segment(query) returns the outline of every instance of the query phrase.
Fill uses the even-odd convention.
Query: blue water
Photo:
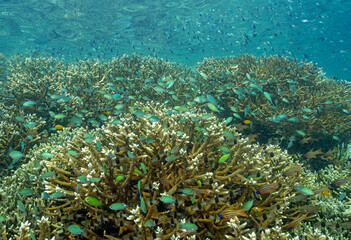
[[[234,55],[249,53],[257,56],[277,54],[314,62],[323,68],[327,75],[350,80],[351,63],[350,59],[351,37],[351,1],[280,0],[276,1],[254,0],[239,1],[231,0],[213,1],[183,0],[129,1],[98,0],[1,0],[0,5],[0,51],[8,57],[16,53],[27,54],[43,52],[56,56],[63,56],[67,59],[72,58],[110,58],[116,55],[138,53],[145,55],[153,55],[189,65],[193,65],[205,57]]]

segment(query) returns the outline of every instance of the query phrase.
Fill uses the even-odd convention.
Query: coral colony
[[[349,184],[350,180],[347,146],[350,140],[351,118],[350,83],[325,78],[324,72],[313,64],[277,56],[257,58],[249,55],[234,57],[204,59],[193,69],[157,58],[124,55],[108,62],[84,61],[69,64],[61,60],[46,57],[36,58],[16,56],[8,61],[1,55],[0,77],[1,81],[0,149],[1,183],[0,219],[2,239],[272,239],[327,239],[329,234],[344,239],[350,238]]]

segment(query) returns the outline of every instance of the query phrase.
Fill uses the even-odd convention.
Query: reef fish
[[[68,227],[68,231],[75,235],[81,235],[85,234],[85,230],[83,229],[77,225],[71,225],[69,226]]]
[[[289,168],[283,172],[282,176],[286,177],[291,176],[297,173],[298,172],[302,171],[302,170],[301,166],[297,165],[298,166],[293,166]]]
[[[297,185],[299,186],[295,186],[295,190],[296,190],[305,195],[314,195],[314,191],[310,189],[305,187],[302,185]]]
[[[256,191],[256,193],[260,194],[264,194],[273,192],[275,189],[279,187],[279,183],[275,182],[276,183],[266,185],[261,187],[261,188]]]
[[[89,196],[85,198],[85,202],[86,202],[90,205],[95,207],[104,205],[97,199],[93,197],[89,197]]]
[[[247,214],[245,213],[246,209],[244,208],[243,208],[239,210],[235,210],[230,208],[226,208],[228,209],[223,210],[220,214],[219,216],[225,218],[225,219],[229,219],[233,218],[237,216],[240,216],[247,217]]]
[[[347,183],[351,180],[351,178],[347,178],[345,179],[337,179],[333,181],[330,185],[333,187],[339,187]]]
[[[301,216],[301,214],[297,216],[297,217],[287,224],[282,227],[285,228],[289,230],[295,229],[295,228],[299,226],[301,222],[307,218],[308,213],[305,213],[307,214]]]
[[[310,159],[311,158],[315,158],[318,156],[316,155],[322,154],[324,153],[320,150],[322,149],[319,149],[315,151],[313,149],[311,150],[304,155],[304,158]]]

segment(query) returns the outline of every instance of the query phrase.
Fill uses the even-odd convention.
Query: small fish
[[[80,180],[80,182],[85,183],[89,182],[88,181],[88,180],[84,175],[80,175],[79,177],[78,175],[78,180]]]
[[[123,210],[127,208],[127,205],[123,203],[114,203],[109,206],[109,207],[111,210],[118,211]]]
[[[24,141],[21,141],[21,152],[23,152],[25,144]]]
[[[127,154],[129,158],[134,159],[137,157],[133,155],[132,152],[128,151],[127,150]]]
[[[147,219],[149,220],[145,221],[145,224],[144,222],[145,226],[150,227],[155,227],[156,225],[156,223],[151,219]]]
[[[192,197],[192,201],[191,201],[193,205],[195,203],[196,197],[196,193],[194,193]]]
[[[265,97],[269,100],[269,101],[273,106],[273,102],[269,93],[267,92],[263,92]]]
[[[175,198],[172,198],[174,197],[164,195],[164,196],[161,197],[160,200],[161,201],[164,203],[168,204],[171,203],[175,203],[176,202]]]
[[[300,130],[296,130],[296,132],[300,135],[304,137],[305,135],[306,137],[306,133],[304,131]]]
[[[77,225],[71,225],[67,227],[68,231],[75,235],[81,235],[85,234],[85,230],[80,227]]]
[[[271,193],[272,192],[279,187],[279,183],[275,182],[272,184],[266,185],[261,187],[261,188],[256,191],[256,193],[261,194]]]
[[[148,173],[147,169],[144,163],[142,161],[140,164],[141,166],[142,171],[143,170],[145,174],[149,174]]]
[[[96,152],[99,152],[101,149],[101,145],[100,141],[96,141],[97,149],[96,147]]]
[[[148,119],[151,121],[149,122],[159,122],[160,120],[161,119],[157,116],[155,116],[151,115],[151,117],[150,115]]]
[[[253,207],[252,209],[251,207],[251,211],[255,213],[260,213],[265,210],[264,209],[264,208],[257,207]]]
[[[55,192],[53,193],[52,193],[49,195],[51,199],[55,199],[60,198],[65,195],[64,193],[60,192]]]
[[[325,186],[325,187],[318,189],[313,190],[314,193],[313,196],[320,194],[318,195],[330,196],[331,196],[331,195],[330,191],[329,186]]]
[[[37,103],[33,101],[27,101],[22,104],[25,108],[26,107],[33,106]]]
[[[311,142],[313,140],[312,136],[308,137],[304,137],[300,142],[301,144],[305,144]]]
[[[64,114],[57,114],[53,117],[57,119],[62,119],[66,117],[66,115]]]
[[[318,206],[312,205],[307,205],[299,207],[300,212],[303,213],[315,213],[323,210],[323,208]]]
[[[251,120],[245,120],[242,122],[246,125],[250,125],[251,124]]]
[[[217,148],[224,153],[230,153],[231,152],[229,148],[225,146],[222,146],[222,145]]]
[[[287,121],[292,122],[299,122],[299,119],[296,117],[292,117],[288,119],[287,120]]]
[[[346,193],[342,193],[338,198],[339,201],[343,201],[346,197]]]
[[[255,199],[253,198],[249,200],[243,204],[243,209],[244,207],[245,211],[249,211],[252,207]]]
[[[181,189],[181,192],[186,195],[192,195],[194,193],[192,189],[190,188],[183,188],[185,189]]]
[[[203,103],[207,102],[207,99],[206,98],[202,96],[197,96],[199,97],[195,97],[194,100],[195,102],[199,103]]]
[[[225,130],[224,129],[223,134],[224,136],[229,139],[235,139],[235,136],[234,135],[231,131]]]
[[[220,110],[212,103],[208,103],[207,105],[211,110],[215,112],[220,113]]]
[[[302,167],[298,165],[296,166],[292,166],[283,172],[282,176],[286,177],[294,175],[298,172],[302,171],[304,169],[300,168]]]
[[[307,212],[305,215],[301,216],[301,214],[300,213],[297,217],[287,224],[282,227],[285,228],[289,230],[292,230],[298,227],[302,221],[306,219],[308,214]]]
[[[140,194],[140,198],[141,206],[141,210],[145,213],[147,213],[147,208],[145,202],[141,193]]]
[[[347,114],[350,114],[350,111],[346,109],[343,109],[342,111]]]
[[[225,161],[229,158],[230,154],[229,152],[229,154],[225,154],[221,157],[220,158],[218,161],[218,163],[221,163]]]
[[[22,212],[26,215],[24,216],[27,216],[27,213],[24,205],[22,201],[18,200],[17,203],[17,204]]]
[[[124,179],[124,176],[122,175],[120,175],[115,178],[116,181],[120,181]]]
[[[43,152],[41,155],[46,158],[51,158],[55,157],[55,155],[51,153],[47,152]]]
[[[18,160],[23,157],[25,157],[25,155],[18,151],[14,150],[10,152],[10,157],[14,160]]]
[[[208,94],[207,97],[208,101],[213,104],[213,105],[218,106],[218,105],[215,99],[212,95]]]
[[[342,178],[334,180],[330,185],[333,187],[339,187],[346,184],[347,183],[351,180],[351,177],[346,179],[340,179]]]
[[[313,111],[309,108],[304,108],[300,110],[303,110],[301,111],[308,113],[312,112]]]
[[[315,151],[313,149],[311,150],[304,155],[304,158],[309,159],[313,158],[317,158],[317,155],[322,154],[324,153],[320,150],[322,149],[319,149]]]
[[[23,196],[30,196],[34,194],[36,192],[34,190],[30,188],[25,188],[27,189],[23,189],[20,191],[18,193]]]
[[[25,119],[24,118],[20,116],[16,116],[15,119],[20,122],[25,122]]]
[[[89,182],[93,182],[96,183],[100,181],[101,179],[98,177],[94,177],[96,178],[91,178],[90,177]]]
[[[196,224],[192,223],[183,223],[185,224],[181,224],[180,227],[181,228],[187,231],[196,231],[198,230],[198,226]]]
[[[180,158],[179,156],[169,155],[171,156],[168,156],[164,159],[168,162],[174,161]]]
[[[286,103],[290,103],[288,99],[284,98],[282,98],[282,101]]]
[[[199,72],[200,75],[206,80],[208,80],[208,76],[203,72]]]
[[[87,196],[89,197],[85,197],[85,202],[92,206],[96,207],[101,206],[103,206],[103,204],[97,199],[93,197],[91,197]]]
[[[245,213],[246,209],[244,208],[243,208],[239,210],[235,210],[231,208],[228,208],[224,210],[219,214],[224,218],[227,219],[235,218],[233,217],[240,216],[247,217],[247,214]]]
[[[60,130],[61,130],[65,127],[64,126],[57,124],[56,126],[55,124],[55,129]]]
[[[238,113],[234,113],[233,116],[239,119],[242,119],[240,115]]]
[[[225,121],[227,125],[231,122],[232,122],[233,118],[234,117],[229,117],[225,119]]]
[[[299,186],[295,186],[295,190],[296,190],[303,194],[304,195],[310,195],[308,196],[314,195],[314,191],[310,189],[305,187],[302,185],[297,185]]]
[[[304,200],[308,198],[308,196],[306,195],[297,195],[291,198],[290,199],[289,201],[294,203],[303,201]]]

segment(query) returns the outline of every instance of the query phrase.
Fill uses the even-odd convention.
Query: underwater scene
[[[48,240],[61,239],[116,240],[151,239],[234,240],[302,240],[351,239],[351,55],[351,1],[303,0],[167,0],[0,0],[0,240]]]

